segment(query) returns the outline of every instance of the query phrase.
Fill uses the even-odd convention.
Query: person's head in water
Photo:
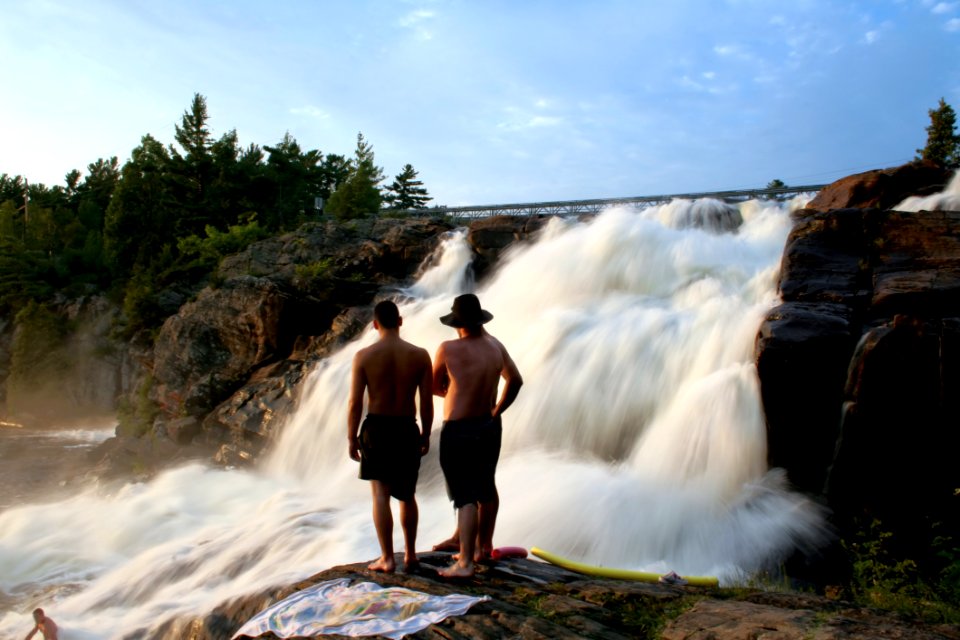
[[[385,300],[378,303],[374,309],[374,320],[378,328],[387,329],[397,329],[401,323],[401,319],[398,308],[394,302],[389,300]]]
[[[482,325],[493,319],[493,314],[481,308],[479,300],[475,294],[464,294],[455,298],[450,313],[440,318],[441,323],[459,329],[463,329],[472,334],[480,331]]]

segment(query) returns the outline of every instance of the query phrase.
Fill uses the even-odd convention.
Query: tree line
[[[209,274],[221,255],[235,251],[260,238],[290,230],[321,215],[350,219],[426,207],[431,199],[411,164],[406,164],[390,185],[382,186],[386,175],[376,164],[372,146],[359,132],[353,156],[303,149],[288,132],[277,144],[240,146],[235,128],[218,138],[211,136],[206,98],[197,93],[175,128],[174,143],[166,145],[147,133],[122,167],[115,156],[88,164],[85,177],[76,169],[66,175],[63,187],[29,183],[21,176],[0,175],[0,314],[9,315],[61,293],[71,297],[97,291],[111,291],[122,300],[132,328],[149,326],[161,318],[163,312],[150,302],[153,291],[178,280],[194,281]]]

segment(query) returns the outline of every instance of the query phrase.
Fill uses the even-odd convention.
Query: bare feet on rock
[[[417,557],[405,557],[403,569],[403,573],[408,574],[412,574],[416,573],[420,570],[421,566]]]
[[[459,551],[460,545],[458,536],[455,535],[433,546],[432,551]]]
[[[382,557],[370,564],[369,564],[367,568],[372,571],[386,573],[393,573],[396,569],[396,563],[393,557],[389,556],[390,557]]]
[[[470,578],[474,576],[475,570],[473,563],[465,564],[458,561],[445,569],[438,570],[438,575],[444,578]]]

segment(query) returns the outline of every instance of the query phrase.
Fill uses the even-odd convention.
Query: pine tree
[[[196,92],[188,110],[183,113],[180,124],[175,126],[175,139],[184,153],[182,156],[172,144],[169,150],[173,184],[176,188],[175,198],[185,212],[178,219],[177,233],[185,235],[191,233],[201,233],[206,224],[211,223],[207,200],[209,186],[212,179],[213,161],[211,150],[213,140],[207,125],[209,119],[205,97]]]
[[[410,164],[406,164],[400,174],[397,175],[393,183],[387,187],[384,200],[392,208],[403,210],[418,209],[426,208],[426,203],[432,199],[423,185],[422,181],[417,180],[418,173]]]
[[[365,140],[362,133],[358,133],[356,150],[351,173],[337,188],[330,197],[325,210],[339,219],[349,219],[360,218],[375,214],[379,210],[382,198],[378,185],[384,178],[382,169],[376,166],[372,148]]]
[[[956,120],[956,114],[952,107],[941,98],[937,109],[932,109],[928,111],[931,123],[926,129],[928,136],[926,146],[922,149],[917,150],[919,159],[929,160],[946,167],[956,167],[960,162],[960,135],[955,134]]]

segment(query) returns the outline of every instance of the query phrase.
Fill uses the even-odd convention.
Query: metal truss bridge
[[[626,206],[638,208],[665,204],[675,199],[692,200],[708,198],[734,203],[755,199],[785,199],[799,194],[816,192],[827,185],[803,185],[805,186],[678,194],[602,199],[563,201],[476,206],[440,207],[399,212],[412,215],[444,215],[459,218],[481,218],[499,215],[544,215],[575,216],[595,214],[606,208],[614,206]]]

